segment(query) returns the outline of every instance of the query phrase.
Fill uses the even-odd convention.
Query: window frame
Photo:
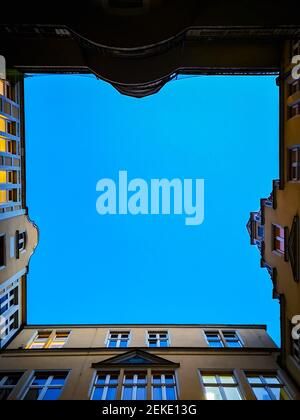
[[[210,371],[199,369],[200,382],[203,390],[204,400],[208,400],[206,396],[206,387],[217,388],[219,389],[223,401],[232,401],[227,398],[224,388],[232,388],[237,389],[241,401],[245,400],[245,394],[241,384],[235,372],[231,370],[230,371],[224,370],[225,371],[213,370]],[[220,378],[223,376],[227,376],[233,378],[234,383],[230,384],[223,383]],[[216,383],[209,383],[204,381],[204,376],[210,376],[216,378]]]
[[[272,223],[272,249],[273,254],[274,254],[283,258],[287,257],[286,256],[287,233],[287,229],[275,223]],[[283,242],[283,246],[284,250],[278,249],[277,245],[277,241],[281,243],[282,244]],[[276,232],[278,229],[283,232],[283,239],[280,235],[279,237]]]
[[[288,182],[293,183],[299,183],[300,181],[300,145],[296,145],[291,147],[288,149]],[[293,169],[296,168],[296,172],[297,174],[295,179],[293,176]],[[296,151],[296,162],[293,162],[293,153],[295,153]],[[300,80],[299,83],[300,85]]]
[[[108,333],[106,341],[106,346],[108,349],[125,348],[129,348],[131,340],[131,331],[126,331],[120,332],[122,331],[116,331],[110,330]],[[121,347],[121,342],[126,340],[123,337],[122,339],[122,335],[128,335],[128,336],[127,340],[126,338],[127,344],[125,347]],[[116,342],[116,346],[114,347],[113,347],[109,345],[113,342]],[[115,338],[112,338],[112,335],[116,335],[119,337]]]
[[[8,400],[11,396],[11,395],[15,389],[19,384],[24,374],[24,371],[15,371],[17,372],[9,371],[0,371],[0,376],[3,375],[3,376],[2,380],[0,377],[0,393],[2,389],[3,390],[10,390],[10,392],[7,398],[5,399]],[[17,376],[19,377],[15,385],[5,385],[5,383],[11,376]],[[1,398],[0,400],[1,402]]]
[[[157,371],[153,370],[153,373],[151,370],[151,401],[170,401],[167,397],[167,388],[171,388],[174,389],[175,393],[175,400],[173,401],[179,401],[178,384],[176,372],[161,371]],[[161,388],[162,394],[162,400],[154,400],[154,389],[156,388]],[[172,376],[173,378],[173,383],[171,384],[167,384],[166,381],[166,376]],[[161,380],[161,384],[155,384],[154,381],[154,377],[156,376],[160,376]]]
[[[210,330],[205,330],[204,333],[205,339],[209,348],[219,349],[222,348],[232,348],[230,349],[239,348],[244,348],[245,346],[244,342],[241,337],[238,331],[236,330],[214,330],[208,331]],[[236,336],[236,337],[235,341],[239,343],[241,345],[238,347],[232,347],[227,343],[229,342],[227,338],[226,339],[226,334],[231,334]],[[214,347],[210,345],[210,342],[219,342],[221,345],[221,347]],[[218,336],[220,338],[218,339],[210,339],[209,341],[208,336],[209,334]]]
[[[287,386],[285,382],[281,377],[278,372],[271,371],[271,372],[264,371],[260,372],[254,371],[246,371],[244,373],[246,377],[247,382],[250,387],[252,395],[255,400],[259,400],[255,393],[254,388],[260,388],[265,390],[269,396],[271,401],[277,401],[276,395],[273,393],[272,389],[283,389],[286,395],[288,400],[291,400],[291,396]],[[271,378],[276,379],[279,383],[278,385],[274,384],[271,384],[266,381],[266,378]],[[255,378],[259,378],[261,381],[261,383],[255,384],[250,382],[250,377]]]
[[[123,377],[122,389],[121,394],[121,400],[124,401],[147,401],[148,378],[148,372],[146,371],[139,371],[141,372],[135,371],[125,371]],[[145,400],[141,400],[137,399],[137,392],[139,388],[141,388],[145,389],[146,398]],[[132,389],[132,393],[133,397],[131,400],[125,400],[124,397],[124,392],[126,388],[128,389]],[[133,376],[133,383],[131,384],[126,384],[126,378],[129,376]],[[145,380],[145,384],[139,384],[138,381],[140,376],[144,376]]]
[[[64,348],[68,341],[69,341],[72,331],[70,330],[40,330],[36,332],[35,332],[34,336],[30,340],[26,348],[28,350],[42,351],[47,350],[56,350]],[[64,344],[60,347],[52,347],[52,345],[56,342],[62,342],[62,340],[56,340],[59,334],[68,334],[68,336],[66,340],[64,340]],[[39,335],[46,335],[47,333],[48,337],[45,337],[44,346],[42,347],[33,348],[34,344],[38,344],[37,341]]]
[[[106,399],[107,398],[108,390],[111,388],[116,388],[116,399],[112,401],[116,401],[118,396],[118,389],[120,382],[120,371],[113,371],[109,372],[105,371],[101,372],[102,371],[97,371],[93,380],[92,388],[90,396],[90,400],[93,401],[99,401],[94,399],[94,395],[96,390],[98,389],[102,389],[103,388],[102,398],[100,401],[111,401]],[[98,379],[101,375],[106,377],[105,382],[105,384],[101,385],[97,384]],[[117,376],[117,382],[116,384],[110,383],[112,375],[113,376]]]
[[[151,330],[147,331],[146,342],[148,348],[169,348],[171,344],[169,331],[149,331]],[[150,345],[150,341],[156,341],[156,343],[157,345],[153,347],[151,346]],[[162,342],[165,341],[167,342],[167,346],[161,346],[161,342]],[[150,338],[150,335],[156,336],[156,338]],[[165,339],[160,336],[165,335],[166,337],[166,339]]]
[[[22,394],[21,400],[25,400],[28,393],[31,389],[42,389],[41,393],[36,401],[43,401],[46,394],[49,389],[60,389],[61,391],[58,400],[60,400],[62,394],[65,388],[69,378],[70,370],[53,370],[55,371],[47,370],[43,371],[39,370],[33,372],[30,379],[24,387]],[[55,379],[55,375],[61,375],[65,373],[65,378],[63,386],[51,385],[52,380]],[[38,375],[49,375],[45,385],[41,386],[37,385],[33,385],[33,383],[36,379]]]

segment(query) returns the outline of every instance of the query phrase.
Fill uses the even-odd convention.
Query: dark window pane
[[[25,400],[38,400],[39,397],[42,391],[42,388],[38,388],[34,389],[29,389],[29,390],[26,395],[24,399]]]
[[[100,385],[104,385],[106,381],[106,377],[105,375],[101,376],[103,375],[99,376],[98,376],[97,380],[97,384]]]
[[[114,375],[110,377],[110,381],[109,382],[111,385],[118,384],[118,378],[119,380],[118,376]]]
[[[2,401],[7,400],[12,390],[6,389],[0,389],[0,401]]]
[[[5,382],[5,384],[3,385],[9,386],[13,386],[17,385],[18,381],[19,383],[20,377],[22,375],[9,375],[9,376]]]

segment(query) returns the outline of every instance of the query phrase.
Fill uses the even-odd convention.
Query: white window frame
[[[151,376],[151,397],[153,401],[154,399],[154,389],[159,387],[162,391],[162,401],[167,401],[167,388],[171,388],[175,390],[175,401],[179,400],[178,399],[178,395],[177,380],[175,372],[166,373],[168,372],[162,373],[158,372],[154,373],[152,371]],[[166,381],[166,376],[173,376],[173,384],[167,384]],[[160,376],[161,378],[161,383],[159,384],[154,384],[154,377],[156,376]]]
[[[29,342],[26,348],[29,350],[44,350],[59,349],[64,348],[64,347],[70,338],[71,334],[71,331],[67,330],[40,330],[36,332],[35,332],[34,336]],[[43,340],[45,341],[40,341],[41,344],[44,343],[43,347],[32,348],[36,344],[38,344],[37,340],[38,340],[39,335],[43,335],[41,334],[46,334],[50,335]],[[66,339],[59,339],[57,335],[62,334],[68,335]],[[61,343],[62,345],[58,347],[52,345],[56,343]]]
[[[252,393],[256,400],[258,400],[255,393],[253,388],[260,388],[265,389],[269,396],[271,400],[276,401],[277,399],[275,395],[272,390],[273,389],[283,389],[289,399],[290,399],[290,395],[285,383],[283,381],[279,376],[278,373],[271,372],[269,373],[264,372],[266,373],[247,372],[246,375],[247,380],[251,388]],[[253,384],[248,380],[252,377],[259,377],[262,383],[258,384]],[[272,378],[277,379],[279,383],[278,385],[274,384],[271,384],[266,381],[266,378]]]
[[[238,331],[236,330],[214,330],[210,331],[205,329],[204,334],[207,343],[210,348],[216,348],[214,349],[223,348],[233,348],[228,345],[229,344],[227,343],[231,341],[226,338],[226,334],[231,334],[236,336],[236,340],[235,341],[240,343],[240,347],[238,348],[244,348],[244,343]],[[220,342],[222,345],[222,347],[214,347],[210,346],[210,342]],[[219,339],[208,339],[208,334],[217,335],[218,335]]]
[[[0,287],[0,299],[7,295],[6,304],[8,303],[8,307],[4,313],[0,317],[0,349],[12,338],[12,336],[16,333],[20,327],[21,323],[21,312],[20,308],[21,290],[21,275],[19,278],[17,277],[10,280]],[[11,292],[16,290],[17,296],[17,304],[11,304],[15,297],[15,293],[12,297]],[[13,324],[17,324],[16,328],[12,328]],[[1,306],[5,306],[3,302]],[[5,332],[8,330],[8,333]]]
[[[165,348],[161,346],[161,341],[167,341],[167,346],[165,347],[170,347],[170,335],[168,331],[148,331],[147,334],[147,346],[150,348]],[[153,341],[156,340],[156,347],[150,347],[150,341]],[[153,338],[150,338],[150,335],[154,335],[157,337]],[[161,336],[165,334],[166,338],[162,338]]]
[[[60,395],[58,399],[60,399],[60,397],[65,387],[68,380],[69,375],[69,371],[38,371],[34,372],[32,377],[28,385],[25,387],[21,400],[25,399],[28,392],[32,389],[42,389],[41,393],[38,398],[37,401],[42,401],[46,394],[49,389],[59,389],[61,390]],[[62,374],[66,374],[66,377],[63,386],[53,385],[51,385],[52,380],[55,379],[56,374],[57,375],[61,375]],[[38,385],[33,385],[33,383],[38,375],[48,375],[48,379],[45,384],[45,385],[42,386]]]
[[[131,332],[129,331],[122,331],[124,332],[116,331],[109,331],[107,339],[106,346],[108,348],[114,349],[115,348],[128,348],[130,344],[131,336]],[[128,335],[127,342],[127,346],[125,347],[121,347],[121,342],[126,340],[123,337],[122,339],[122,335],[126,335],[124,334]],[[110,347],[110,343],[115,340],[117,344],[116,347]],[[118,337],[116,338],[112,338],[112,335],[117,335]]]
[[[207,343],[210,348],[216,348],[214,349],[220,348],[224,348],[225,346],[223,341],[222,338],[220,331],[204,331],[205,338]],[[210,346],[210,344],[211,340],[213,342],[217,342],[221,344],[223,346],[219,347],[214,347]],[[220,338],[216,339],[209,339],[208,336],[209,334],[214,335],[216,335]]]
[[[228,343],[232,342],[236,342],[240,344],[240,346],[236,348],[244,348],[244,344],[243,341],[240,336],[238,332],[239,331],[234,330],[232,331],[228,331],[222,330],[221,333],[224,341],[227,348],[233,348],[228,345]],[[236,335],[234,336],[237,338],[233,339],[226,338],[227,333],[229,335]]]
[[[133,396],[131,401],[137,401],[137,392],[139,388],[141,388],[145,389],[146,393],[146,397],[145,402],[147,399],[147,395],[148,377],[147,372],[141,372],[137,373],[133,372],[125,372],[124,374],[122,387],[122,391],[121,400],[125,401],[124,400],[124,393],[125,389],[132,389],[132,394]],[[126,384],[126,380],[127,376],[133,376],[133,383],[131,384]],[[144,384],[140,384],[139,385],[138,380],[140,376],[144,376],[145,378],[145,382]]]
[[[120,378],[120,372],[113,372],[109,373],[103,372],[104,373],[98,372],[96,372],[96,377],[95,377],[90,399],[94,401],[94,395],[96,390],[99,389],[103,389],[102,397],[101,401],[107,401],[107,397],[108,391],[111,388],[116,388],[116,396],[117,398],[118,389]],[[99,376],[106,376],[105,383],[106,384],[101,385],[97,384],[97,383]],[[117,376],[117,384],[112,384],[110,383],[112,375],[113,376]]]
[[[198,373],[200,373],[201,383],[203,387],[204,391],[205,398],[207,399],[207,394],[206,392],[207,388],[217,388],[220,392],[223,401],[228,401],[228,399],[224,390],[224,388],[232,388],[237,389],[241,401],[244,400],[244,397],[239,383],[234,373],[232,372],[221,372],[223,373],[209,372],[202,371]],[[220,378],[223,376],[231,376],[234,381],[235,382],[231,384],[229,383],[227,384],[222,382]],[[205,377],[207,376],[216,377],[216,383],[211,383],[205,382]]]

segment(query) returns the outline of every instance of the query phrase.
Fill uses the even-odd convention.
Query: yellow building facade
[[[296,383],[300,386],[300,340],[293,340],[292,333],[294,326],[293,321],[294,317],[300,316],[300,226],[299,222],[300,208],[300,80],[295,80],[292,76],[292,58],[300,54],[300,42],[291,41],[285,44],[283,66],[283,70],[279,82],[280,86],[281,106],[280,112],[281,126],[280,149],[280,179],[274,181],[272,194],[266,199],[261,200],[261,208],[259,212],[252,212],[248,226],[252,244],[258,246],[261,254],[261,266],[269,270],[274,286],[274,297],[280,299],[281,309],[282,351],[281,364],[289,372]]]
[[[277,362],[280,351],[269,336],[264,326],[188,325],[104,325],[100,326],[26,326],[0,355],[0,394],[5,395],[7,400],[45,400],[49,399],[72,400],[126,400],[170,401],[179,400],[276,400],[299,399],[298,390]]]
[[[0,80],[0,349],[6,345],[26,322],[26,275],[28,271],[29,261],[38,243],[38,229],[29,219],[26,204],[25,190],[26,186],[25,171],[25,154],[23,77],[16,73],[11,75],[7,80]]]

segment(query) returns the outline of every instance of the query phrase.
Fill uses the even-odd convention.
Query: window
[[[169,347],[169,337],[168,332],[149,332],[148,335],[148,346],[151,347]]]
[[[6,247],[5,234],[0,234],[0,269],[4,268],[6,263]]]
[[[285,229],[277,225],[273,225],[273,251],[274,251],[282,255],[286,254],[285,253]]]
[[[117,392],[119,379],[119,373],[108,374],[104,373],[99,373],[96,377],[95,383],[93,389],[91,399],[97,401],[111,401],[116,400],[117,396]]]
[[[233,348],[239,348],[243,347],[243,344],[240,338],[237,333],[238,332],[232,331],[219,331],[214,332],[205,332],[206,338],[207,341],[210,347],[215,348],[222,348],[226,347]]]
[[[300,115],[300,104],[295,104],[297,105],[290,106],[289,109],[289,119],[293,118],[299,115]]]
[[[12,101],[16,102],[18,100],[17,95],[17,91],[16,86],[12,85],[9,83],[7,83],[6,87],[7,95],[6,93],[7,98],[11,100]]]
[[[125,373],[122,392],[122,400],[128,401],[135,400],[147,400],[147,373]]]
[[[164,400],[169,401],[173,401],[177,400],[177,391],[175,375],[172,373],[166,373],[164,374],[158,373],[152,375],[152,400],[156,401],[160,401]]]
[[[205,395],[207,400],[241,400],[243,399],[240,392],[238,384],[235,377],[231,374],[222,374],[218,375],[212,374],[206,374],[202,376],[203,385],[205,389]]]
[[[296,182],[300,181],[300,146],[293,148],[289,150],[289,181],[292,181]]]
[[[56,332],[53,339],[51,341],[49,345],[49,348],[54,349],[59,349],[64,347],[68,340],[70,335],[70,332],[68,331],[66,332]]]
[[[67,341],[70,335],[70,331],[52,332],[54,331],[39,331],[34,339],[28,347],[28,349],[33,349],[37,350],[44,349],[58,349],[63,348]]]
[[[30,343],[29,349],[45,349],[50,339],[51,334],[50,330],[49,332],[45,331],[40,331],[42,332],[38,332],[37,335],[31,344]]]
[[[23,399],[26,400],[50,400],[48,401],[58,400],[61,394],[63,388],[66,382],[67,377],[68,373],[64,372],[60,373],[55,373],[47,372],[45,373],[36,373],[33,378],[27,390]]]
[[[107,345],[108,348],[127,348],[129,343],[130,333],[131,332],[110,332]]]
[[[14,190],[8,190],[8,202],[17,202],[18,200],[18,190],[16,189],[12,189]]]
[[[17,153],[17,142],[13,140],[9,140],[7,144],[8,145],[7,148],[7,152],[11,154],[16,155]]]
[[[208,343],[210,347],[215,348],[223,348],[224,346],[222,339],[219,333],[217,332],[206,332],[206,338]]]
[[[19,280],[18,280],[5,287],[7,288],[0,289],[0,317],[1,322],[0,327],[0,347],[1,349],[19,328],[21,315],[20,316],[19,297]]]
[[[294,81],[294,82],[290,84],[290,90],[289,95],[291,96],[295,94],[299,91],[300,91],[300,81],[298,80],[299,81]]]
[[[17,136],[18,134],[18,129],[17,124],[16,122],[8,121],[7,122],[7,133],[13,136]]]
[[[12,184],[17,184],[18,182],[18,172],[16,171],[8,171],[7,174],[7,183]]]
[[[6,312],[13,307],[18,305],[18,287],[16,287],[13,289],[6,293],[5,292],[2,298],[0,294],[0,315],[4,315],[5,313]]]
[[[223,336],[226,343],[226,346],[232,348],[239,348],[243,347],[243,345],[241,341],[236,332],[223,332]]]
[[[19,254],[25,251],[26,250],[27,242],[27,233],[25,232],[18,232],[18,230],[16,235],[17,237],[17,242],[16,240],[17,246],[17,259],[19,255]]]
[[[251,375],[247,375],[248,381],[252,388],[254,394],[257,400],[261,400],[265,401],[270,400],[288,400],[289,398],[285,389],[285,387],[281,380],[276,375],[264,375],[255,374]]]
[[[0,401],[2,401],[7,400],[14,389],[16,385],[17,385],[22,376],[22,373],[14,373],[0,372]]]

